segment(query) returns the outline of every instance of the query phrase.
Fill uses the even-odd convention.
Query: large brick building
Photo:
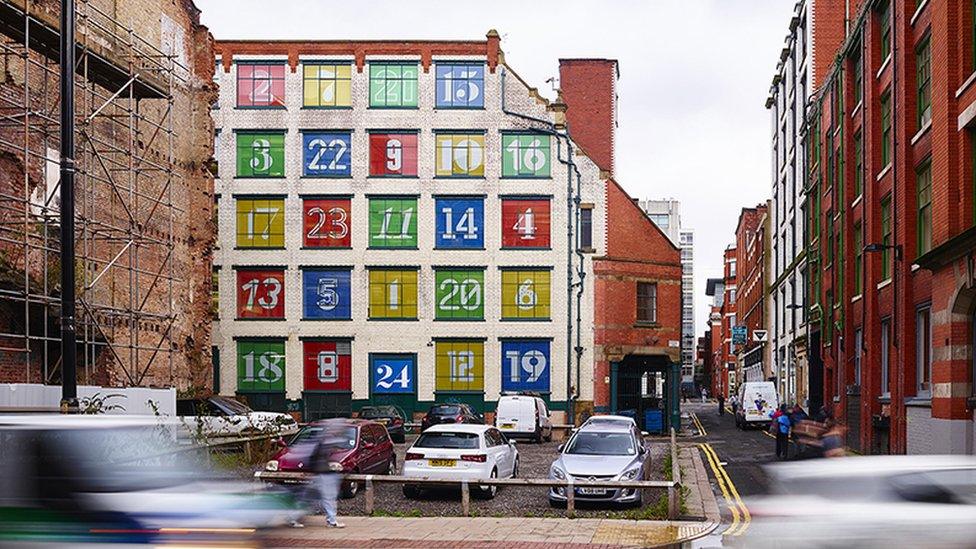
[[[849,31],[807,118],[810,129],[808,183],[812,200],[809,247],[811,255],[811,328],[816,332],[825,370],[824,398],[848,427],[848,443],[857,450],[875,453],[974,453],[973,388],[976,278],[974,266],[974,114],[976,110],[973,3],[947,0],[885,0],[878,2],[850,2]]]
[[[737,325],[745,327],[745,342],[735,345],[737,378],[738,382],[753,381],[763,381],[771,377],[770,362],[767,356],[770,347],[764,342],[757,339],[757,331],[765,333],[768,338],[766,308],[766,298],[768,279],[767,266],[769,241],[767,237],[769,226],[767,204],[760,204],[753,208],[742,208],[735,231],[736,241],[736,298],[735,302]]]
[[[711,365],[712,375],[709,381],[709,394],[728,396],[734,393],[738,383],[736,363],[736,351],[733,343],[732,328],[737,325],[737,285],[738,281],[737,258],[737,249],[734,244],[727,247],[723,254],[723,278],[707,279],[706,294],[713,298],[708,324],[711,337]]]
[[[199,22],[199,12],[191,0],[93,0],[76,3],[77,73],[75,77],[75,165],[76,317],[78,383],[112,386],[153,386],[207,389],[211,384],[209,307],[210,253],[212,242],[213,179],[207,167],[214,143],[209,108],[215,96],[212,36]],[[0,382],[59,383],[61,379],[59,217],[59,21],[61,2],[52,0],[0,1],[0,68],[5,76],[0,86],[0,252]]]

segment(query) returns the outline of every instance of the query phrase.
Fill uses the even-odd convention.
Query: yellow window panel
[[[236,218],[237,224],[237,246],[248,248],[284,248],[284,199],[265,200],[238,199],[237,204]]]
[[[352,105],[351,80],[338,80],[336,83],[336,106],[345,107],[349,107]]]
[[[370,282],[370,291],[369,314],[370,318],[400,318],[411,319],[417,317],[417,271],[413,270],[406,271],[396,270],[370,270],[369,278]]]
[[[510,271],[502,271],[502,318],[507,319],[546,319],[550,317],[551,271],[536,270]]]
[[[435,391],[484,391],[484,341],[437,341],[435,352]]]
[[[435,174],[438,176],[448,176],[452,175],[453,157],[453,136],[449,135],[438,135],[436,138],[436,170]]]

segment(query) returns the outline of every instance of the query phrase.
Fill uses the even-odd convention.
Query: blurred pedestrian
[[[788,415],[786,404],[780,406],[778,413],[773,420],[775,429],[776,447],[776,458],[783,460],[788,459],[789,438],[791,423],[789,413]]]
[[[337,502],[342,482],[341,465],[332,463],[332,455],[341,449],[346,449],[348,442],[341,431],[338,425],[326,425],[323,434],[310,459],[312,469],[315,474],[315,485],[319,492],[320,504],[325,515],[328,527],[339,528],[345,528],[345,525],[337,520]]]
[[[843,442],[845,431],[844,427],[837,422],[832,418],[827,419],[827,428],[821,437],[822,445],[823,457],[843,457],[846,453]]]
[[[732,395],[729,399],[729,402],[731,407],[732,415],[735,416],[737,412],[738,406],[738,399],[736,395]]]
[[[704,404],[706,402],[707,396],[707,389],[703,387],[701,390],[701,402]]]
[[[725,411],[725,397],[723,393],[719,393],[717,397],[718,407],[718,412],[720,416],[724,415]]]

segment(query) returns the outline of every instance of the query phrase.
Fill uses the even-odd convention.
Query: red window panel
[[[339,391],[351,391],[351,342],[344,340],[332,340],[314,341],[303,341],[303,360],[304,390]]]
[[[546,199],[502,199],[502,247],[509,248],[550,248],[550,201]]]
[[[370,176],[397,176],[408,177],[417,175],[417,154],[418,138],[417,134],[370,133]]]
[[[283,107],[285,98],[285,64],[253,64],[247,63],[238,65],[237,70],[237,105],[244,107]]]
[[[347,198],[304,198],[303,203],[303,246],[311,248],[346,248],[351,247],[352,214],[351,205],[351,200]]]
[[[260,319],[282,319],[285,315],[285,303],[284,270],[276,269],[238,269],[237,274],[237,317],[241,319],[255,318]]]

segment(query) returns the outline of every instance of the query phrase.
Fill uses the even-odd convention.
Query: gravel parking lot
[[[424,490],[419,499],[406,499],[399,484],[376,483],[375,505],[377,514],[401,516],[457,516],[461,515],[460,490],[456,488],[435,488]],[[547,496],[548,488],[540,487],[501,487],[493,500],[471,499],[471,511],[473,515],[486,516],[563,516],[564,510],[550,507]],[[550,465],[557,455],[558,442],[536,444],[519,441],[518,446],[520,458],[519,478],[547,478]],[[661,441],[648,443],[652,463],[650,480],[664,480],[662,464],[669,446]],[[603,504],[598,507],[577,502],[577,516],[586,517],[604,517],[629,509],[620,506]],[[339,504],[340,515],[360,515],[364,513],[365,501],[364,490],[354,498],[341,500]],[[664,490],[653,490],[645,494],[643,511],[655,504]],[[398,469],[402,466],[404,454],[416,437],[408,436],[406,444],[397,444]]]

